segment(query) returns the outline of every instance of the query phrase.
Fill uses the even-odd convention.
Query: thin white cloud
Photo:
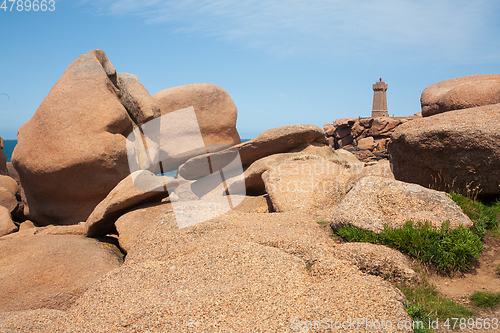
[[[336,0],[283,0],[279,1],[247,0],[178,0],[174,1],[158,0],[106,0],[98,2],[100,9],[114,15],[139,15],[149,24],[168,22],[175,26],[177,32],[198,33],[232,41],[249,47],[260,48],[284,54],[288,53],[321,52],[327,55],[358,55],[378,53],[402,52],[417,57],[447,57],[460,55],[464,57],[487,56],[498,57],[500,49],[497,37],[500,31],[496,20],[500,12],[497,0],[360,0],[356,1]]]

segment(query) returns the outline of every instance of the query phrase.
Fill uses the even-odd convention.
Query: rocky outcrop
[[[451,228],[456,228],[462,225],[468,227],[472,226],[471,220],[464,214],[459,206],[443,192],[428,189],[419,185],[406,183],[382,177],[369,176],[361,179],[347,194],[339,204],[333,216],[331,224],[332,229],[337,230],[344,225],[351,225],[364,230],[370,230],[376,233],[382,232],[385,226],[393,229],[403,227],[407,221],[420,222],[429,222],[432,226],[440,228],[444,222],[449,221]]]
[[[500,103],[500,75],[496,74],[490,75],[475,75],[451,79],[432,84],[423,90],[421,97],[422,116],[427,117],[449,111],[482,106]]]
[[[323,130],[317,126],[311,125],[292,125],[271,129],[264,132],[252,140],[239,144],[219,152],[198,156],[191,159],[179,167],[179,173],[183,178],[195,180],[211,174],[210,170],[220,170],[234,160],[238,154],[241,160],[241,165],[245,168],[249,166],[258,159],[271,155],[284,152],[302,145],[306,145],[312,143],[327,144]],[[208,160],[210,160],[210,169],[208,166]]]
[[[389,281],[399,283],[409,283],[417,281],[418,277],[413,269],[409,259],[400,252],[394,249],[381,245],[366,243],[352,242],[354,243],[343,243],[335,246],[334,251],[336,257],[345,260],[350,261],[365,273],[380,276]]]
[[[347,192],[347,184],[351,175],[350,169],[346,166],[326,159],[308,157],[280,163],[271,167],[261,175],[264,182],[266,190],[270,198],[274,209],[279,212],[297,211],[315,216],[319,220],[329,219],[339,203]]]
[[[120,267],[121,263],[121,258],[118,250],[113,246],[114,250],[95,240],[79,236],[41,236],[37,235],[12,239],[0,238],[0,277],[2,282],[0,286],[0,312],[44,308],[66,310],[94,283],[104,275],[113,269]]]
[[[128,328],[143,331],[157,329],[172,332],[187,332],[193,329],[206,331],[223,330],[251,332],[256,330],[275,331],[290,323],[290,318],[334,318],[340,320],[370,316],[395,322],[409,319],[402,303],[404,298],[392,285],[378,277],[363,274],[347,261],[331,259],[333,243],[328,234],[311,218],[298,213],[251,214],[245,213],[230,213],[208,222],[184,229],[178,229],[172,213],[163,204],[123,215],[135,215],[129,222],[148,225],[140,232],[141,240],[131,245],[124,266],[107,275],[82,296],[65,316],[62,327],[78,332],[92,331],[97,325],[101,331],[112,331],[126,323]]]
[[[133,123],[125,108],[120,102],[120,92],[117,86],[115,69],[103,51],[94,50],[81,56],[69,66],[42,102],[31,119],[22,126],[18,133],[18,142],[13,152],[12,161],[19,174],[25,194],[25,215],[40,225],[55,224],[74,224],[86,220],[95,207],[129,172],[125,139],[132,129]]]
[[[159,202],[178,186],[178,182],[171,177],[159,177],[146,170],[141,170],[133,173],[119,183],[107,196],[103,201],[98,204],[86,222],[86,236],[93,237],[103,236],[114,230],[114,223],[118,217],[135,206],[149,202]]]
[[[447,112],[407,123],[398,127],[391,139],[389,150],[395,178],[402,181],[419,184],[425,187],[431,187],[449,191],[453,190],[463,193],[476,189],[480,191],[478,196],[494,196],[500,194],[499,180],[500,176],[500,104],[479,107]]]
[[[353,153],[360,161],[367,162],[388,158],[387,149],[387,144],[391,135],[399,125],[413,119],[420,118],[420,116],[416,115],[404,118],[392,118],[388,117],[368,118],[353,118],[339,119],[331,123],[324,124],[325,134],[331,146],[336,149],[343,148]]]

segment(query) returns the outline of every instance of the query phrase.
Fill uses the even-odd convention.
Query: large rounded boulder
[[[444,190],[456,190],[463,193],[470,189],[480,191],[478,196],[491,196],[500,195],[500,104],[485,106],[447,112],[405,123],[398,127],[392,136],[388,148],[391,158],[392,168],[395,178],[402,181],[419,184],[425,187],[432,187]]]
[[[500,75],[496,74],[490,75],[475,75],[451,79],[439,82],[431,85],[424,89],[421,96],[422,115],[426,117],[449,111],[500,103]]]
[[[129,174],[129,170],[126,147],[126,137],[132,131],[133,123],[125,107],[121,104],[115,69],[102,50],[94,50],[79,57],[66,70],[39,106],[32,118],[21,127],[18,133],[18,142],[12,156],[13,165],[19,173],[21,183],[25,193],[25,215],[39,225],[56,224],[74,224],[86,220],[97,204],[123,179]]]
[[[203,140],[208,145],[220,144],[227,145],[235,145],[241,142],[239,135],[236,129],[237,109],[232,99],[226,91],[220,87],[212,84],[191,84],[163,90],[153,95],[159,106],[163,115],[193,106]]]

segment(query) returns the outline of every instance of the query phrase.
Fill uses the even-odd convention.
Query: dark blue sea
[[[11,160],[12,153],[16,144],[17,144],[17,140],[5,140],[4,138],[4,146],[3,150],[7,158],[7,162],[10,162]]]

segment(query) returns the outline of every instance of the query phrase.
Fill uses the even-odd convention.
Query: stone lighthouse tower
[[[374,95],[373,97],[372,118],[379,117],[388,117],[387,102],[386,93],[388,85],[384,83],[380,77],[379,82],[373,84]]]

